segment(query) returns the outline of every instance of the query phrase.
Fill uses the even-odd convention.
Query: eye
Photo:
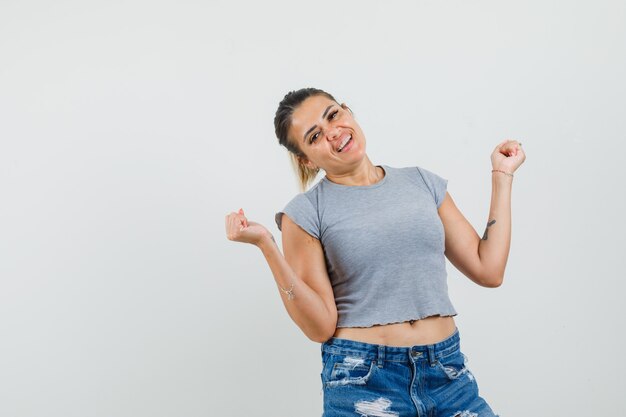
[[[339,110],[335,110],[335,111],[331,113],[328,117],[329,120],[331,120],[335,119],[337,114],[338,114]],[[311,144],[315,142],[319,133],[316,133],[316,134],[312,136],[309,143]]]

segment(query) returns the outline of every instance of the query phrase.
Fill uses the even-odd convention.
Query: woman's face
[[[289,132],[289,140],[296,141],[299,148],[306,156],[309,161],[305,161],[310,168],[319,167],[328,173],[339,174],[350,171],[361,163],[365,155],[365,138],[363,132],[344,103],[340,106],[334,101],[322,95],[306,98],[292,113],[292,122]],[[344,141],[351,138],[347,143]]]

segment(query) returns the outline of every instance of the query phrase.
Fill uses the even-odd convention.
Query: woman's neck
[[[384,178],[385,174],[384,170],[380,167],[374,166],[371,162],[367,161],[368,162],[354,171],[339,175],[330,174],[326,173],[326,176],[331,182],[348,186],[365,186],[372,185],[379,182]]]

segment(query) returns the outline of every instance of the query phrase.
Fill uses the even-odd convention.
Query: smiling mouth
[[[352,141],[352,135],[349,135],[342,143],[338,148],[337,151],[340,152],[345,148],[345,146]]]

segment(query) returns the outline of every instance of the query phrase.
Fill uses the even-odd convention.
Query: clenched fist
[[[242,208],[237,212],[232,212],[226,215],[225,224],[227,238],[232,241],[254,244],[258,246],[264,239],[273,239],[271,234],[265,227],[258,223],[250,221],[249,222],[244,213]]]
[[[515,140],[505,140],[496,146],[491,155],[491,158],[493,169],[503,170],[504,171],[512,174],[525,160],[526,156],[519,142]]]

